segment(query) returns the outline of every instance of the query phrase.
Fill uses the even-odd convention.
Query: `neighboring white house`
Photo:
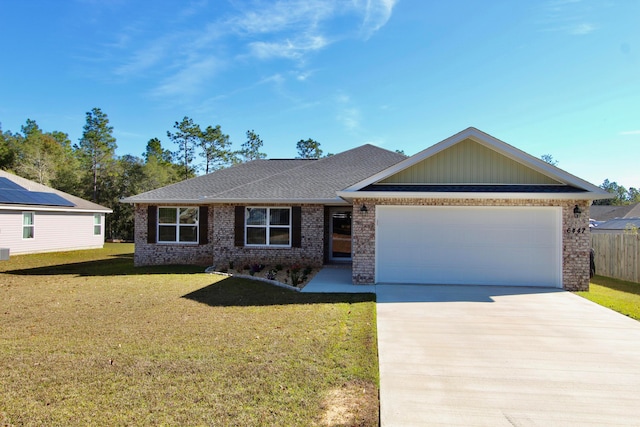
[[[105,215],[113,211],[105,207],[4,171],[0,170],[0,248],[9,248],[11,255],[20,254],[84,249],[102,248],[104,243],[104,233]]]

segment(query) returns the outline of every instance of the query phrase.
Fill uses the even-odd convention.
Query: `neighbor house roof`
[[[288,159],[256,160],[227,168],[161,188],[123,199],[122,202],[135,203],[253,203],[276,202],[286,203],[295,202],[338,204],[345,203],[335,194],[339,190],[346,188],[363,179],[405,159],[404,155],[367,144],[344,152],[319,159]]]
[[[532,156],[475,128],[471,127],[373,175],[338,193],[343,199],[389,197],[414,198],[495,198],[498,192],[502,198],[578,199],[584,200],[601,199],[611,197],[606,191],[546,162]]]
[[[591,229],[592,233],[594,231],[602,232],[603,231],[617,231],[621,232],[630,227],[640,228],[640,216],[635,218],[618,218],[606,221]]]
[[[72,195],[38,183],[2,170],[0,170],[0,209],[5,210],[27,210],[81,212],[112,213],[111,209]]]
[[[590,209],[590,218],[600,221],[606,221],[617,218],[640,218],[640,202],[635,204],[618,206],[619,205],[592,205]]]

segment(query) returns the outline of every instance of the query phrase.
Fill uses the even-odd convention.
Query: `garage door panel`
[[[427,207],[405,206],[378,206],[376,211],[377,219],[376,242],[376,277],[378,282],[385,283],[481,284],[504,285],[525,285],[561,287],[560,220],[560,208],[532,207]]]

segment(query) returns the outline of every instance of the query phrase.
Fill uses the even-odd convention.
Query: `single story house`
[[[622,205],[592,205],[590,213],[590,218],[598,222],[603,222],[618,218],[640,218],[640,203],[634,203],[636,204]]]
[[[636,230],[640,229],[640,217],[635,218],[631,217],[629,218],[617,218],[606,221],[600,223],[596,226],[591,228],[591,232],[594,234],[621,234],[630,233]]]
[[[409,157],[368,144],[321,159],[260,160],[252,161],[124,199],[135,206],[135,265],[190,263],[225,266],[230,262],[320,266],[336,262],[351,262],[353,284],[390,283],[465,284],[543,286],[577,290],[589,289],[589,209],[593,200],[611,197],[606,191],[474,128],[469,128]]]
[[[19,254],[62,251],[84,249],[102,248],[104,243],[104,233],[105,215],[113,210],[80,198],[4,171],[0,170],[0,247],[6,250],[8,247],[10,255]]]

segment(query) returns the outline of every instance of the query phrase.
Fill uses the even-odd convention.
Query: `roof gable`
[[[380,184],[520,184],[524,185],[537,184],[561,184],[559,181],[507,156],[472,139],[467,138],[412,165],[378,182]]]
[[[553,194],[554,198],[562,197],[560,193],[566,193],[568,197],[582,199],[598,199],[607,198],[604,190],[550,164],[528,154],[473,127],[470,127],[350,187],[338,193],[342,198],[349,199],[356,196],[385,197],[402,197],[451,197],[450,193],[457,193],[455,197],[494,197],[495,193],[500,192],[502,197],[507,197],[506,193],[511,193],[513,197],[530,197],[534,192],[544,198],[543,193]]]

